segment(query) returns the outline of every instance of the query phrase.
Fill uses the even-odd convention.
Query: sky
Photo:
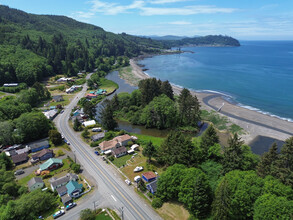
[[[39,14],[65,15],[80,21],[96,25],[102,27],[104,30],[119,33],[125,32],[129,34],[149,36],[150,35],[156,35],[160,36],[167,35],[188,36],[217,34],[228,35],[241,40],[293,40],[293,0],[120,0],[122,1],[114,0],[0,0],[0,4],[7,5],[30,13]]]

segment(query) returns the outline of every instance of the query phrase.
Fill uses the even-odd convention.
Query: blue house
[[[146,172],[142,174],[142,178],[145,182],[149,183],[155,180],[156,180],[157,177],[155,173],[151,171],[147,172]]]
[[[157,180],[154,181],[146,185],[146,187],[149,191],[150,193],[155,194],[155,193],[157,189]]]
[[[31,152],[35,152],[40,151],[43,149],[49,148],[49,141],[47,140],[41,140],[39,141],[33,142],[29,144],[28,145],[31,151]]]
[[[80,196],[80,194],[82,191],[82,184],[78,184],[78,182],[76,181],[72,180],[68,182],[66,186],[68,195],[72,198],[76,198]]]

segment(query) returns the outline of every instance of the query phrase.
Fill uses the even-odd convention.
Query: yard
[[[173,203],[167,202],[168,203],[164,203],[162,207],[156,210],[159,214],[164,220],[171,220],[175,219],[186,220],[188,219],[190,215],[188,211],[186,210],[182,204],[177,203]]]
[[[100,84],[99,89],[105,89],[107,92],[107,94],[112,93],[114,90],[119,88],[118,84],[110,80],[103,78],[101,78],[100,83],[101,81],[101,86]]]
[[[125,165],[127,160],[131,159],[132,155],[127,155],[117,158],[113,158],[115,159],[111,162],[118,167],[118,168],[124,165]]]
[[[112,219],[107,213],[107,211],[106,213],[105,211],[100,213],[96,216],[95,220],[112,220]]]
[[[145,145],[150,141],[157,147],[161,145],[164,140],[164,138],[156,137],[145,135],[133,133],[131,133],[131,135],[136,136],[138,138],[138,142],[144,145]]]

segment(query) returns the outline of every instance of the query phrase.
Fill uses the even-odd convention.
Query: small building
[[[139,147],[139,145],[137,144],[133,144],[131,147],[132,150],[134,151],[138,149]]]
[[[128,134],[123,135],[119,136],[118,136],[113,139],[118,141],[116,142],[119,142],[121,146],[127,146],[128,142],[133,140],[132,139]]]
[[[97,124],[96,123],[96,121],[94,120],[89,120],[91,121],[86,121],[81,124],[86,127],[89,126]]]
[[[78,184],[78,182],[76,181],[72,180],[68,182],[66,186],[68,195],[72,198],[76,198],[79,197],[82,191],[82,186],[83,188],[82,184]]]
[[[57,102],[65,101],[64,100],[62,95],[57,95],[52,97],[52,101]]]
[[[112,155],[116,157],[117,158],[118,158],[127,154],[127,150],[126,147],[123,146],[112,150]]]
[[[23,153],[21,154],[17,154],[12,156],[11,158],[13,162],[15,165],[19,165],[27,162],[29,158],[27,153]]]
[[[95,98],[98,96],[95,94],[88,94],[87,93],[86,98],[90,99]]]
[[[78,76],[82,76],[84,74],[82,72],[78,72],[77,75]]]
[[[66,194],[62,196],[61,199],[61,200],[64,205],[65,206],[69,204],[70,203],[72,203],[72,198],[67,194]]]
[[[117,141],[118,140],[113,140],[115,139],[108,141],[104,141],[99,144],[99,147],[102,153],[106,152],[104,151],[112,150],[121,146],[120,145]]]
[[[43,161],[51,158],[55,156],[54,155],[53,150],[48,149],[44,149],[39,152],[33,155],[32,154],[32,159],[35,160]]]
[[[62,166],[63,164],[62,160],[60,159],[55,158],[51,158],[49,159],[44,163],[40,165],[40,171],[48,170],[49,171],[54,170]]]
[[[106,90],[104,89],[100,89],[96,91],[96,95],[99,95],[106,94]]]
[[[156,180],[157,177],[155,173],[151,171],[147,172],[146,172],[142,174],[142,178],[145,182],[149,183],[155,180]]]
[[[52,120],[57,116],[58,112],[58,111],[55,106],[53,106],[56,108],[45,112],[42,113],[46,116],[47,119]]]
[[[30,147],[31,152],[35,152],[40,151],[43,149],[49,148],[49,141],[47,140],[38,140],[40,141],[33,142],[28,144],[29,149]]]
[[[42,179],[43,178],[37,177],[33,177],[28,183],[28,187],[30,192],[36,190],[36,189],[40,189],[44,187],[44,183]]]
[[[16,150],[16,152],[17,154],[28,153],[30,149],[29,148],[27,145],[25,148],[20,149]]]
[[[4,151],[7,156],[11,157],[18,154],[16,150],[14,149],[8,149],[10,150],[6,150]]]
[[[92,141],[95,142],[100,140],[105,137],[105,133],[103,132],[96,134],[92,136],[91,137]]]
[[[66,185],[69,181],[73,180],[76,181],[78,180],[78,176],[76,174],[68,173],[64,176],[56,179],[55,177],[54,177],[49,180],[51,187],[52,191],[54,191],[56,189]]]
[[[146,185],[146,187],[149,191],[150,193],[155,194],[155,193],[157,189],[157,178],[156,180]]]

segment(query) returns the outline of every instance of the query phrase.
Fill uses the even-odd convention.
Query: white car
[[[64,213],[65,215],[65,211],[63,210],[59,210],[61,211],[57,211],[57,212],[53,214],[53,218],[55,219],[63,215]]]
[[[141,177],[140,176],[136,176],[135,178],[134,176],[134,180],[135,182],[139,182],[141,179]]]
[[[137,166],[134,170],[134,172],[139,172],[143,170],[144,168],[141,166]]]
[[[127,179],[125,181],[127,185],[131,185],[131,181]]]

